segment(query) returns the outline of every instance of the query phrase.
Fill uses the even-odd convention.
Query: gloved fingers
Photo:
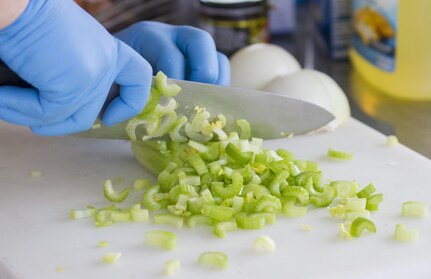
[[[187,65],[186,64],[187,71],[186,78],[193,81],[209,83],[214,83],[218,80],[219,72],[219,64],[215,44],[210,34],[207,32],[197,28],[187,26],[177,27],[178,32],[176,38],[176,44],[185,56]]]
[[[230,63],[228,58],[223,54],[219,52],[217,53],[218,59],[218,65],[219,70],[218,79],[216,82],[216,84],[220,85],[227,86],[230,84]]]
[[[90,129],[96,120],[98,114],[103,104],[103,101],[93,101],[83,106],[76,112],[72,115],[63,121],[54,124],[46,125],[29,125],[33,133],[46,136],[58,136],[76,133],[82,131]]]
[[[49,113],[44,111],[39,93],[35,88],[25,88],[10,86],[0,86],[0,118],[1,118],[13,124],[29,126],[36,125],[48,124],[57,122],[64,118],[65,111],[59,110],[50,110]]]
[[[142,111],[148,99],[152,80],[152,71],[151,67],[146,60],[142,58],[139,54],[121,41],[117,41],[118,45],[118,53],[117,74],[115,81],[120,87],[119,96],[115,97],[108,105],[103,115],[103,121],[105,125],[114,125],[130,118]]]
[[[186,60],[183,54],[176,46],[170,42],[168,44],[161,46],[160,55],[155,66],[155,72],[161,71],[169,77],[169,78],[180,79],[182,80],[186,78]]]

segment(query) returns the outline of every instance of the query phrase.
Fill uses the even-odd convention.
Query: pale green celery
[[[123,253],[117,252],[109,252],[104,255],[103,258],[102,258],[105,263],[114,263],[118,261],[121,258],[122,254]]]
[[[177,239],[175,234],[171,232],[159,230],[155,230],[157,231],[152,231],[146,232],[145,237],[145,242],[147,245],[160,247],[166,250],[174,250],[176,247],[177,242],[176,238]]]
[[[195,142],[204,143],[205,143],[211,140],[212,138],[212,136],[208,136],[194,130],[191,124],[190,123],[186,123],[185,128],[185,132],[189,139]]]
[[[216,134],[219,140],[223,140],[227,139],[228,136],[227,135],[223,130],[217,127],[216,127],[211,131]]]
[[[370,218],[370,211],[363,209],[365,210],[361,210],[353,211],[347,210],[345,213],[345,220],[348,221],[352,221],[359,217],[365,218],[368,219]]]
[[[106,241],[99,241],[97,245],[98,247],[103,248],[109,246],[109,243]]]
[[[259,212],[257,213],[253,213],[253,215],[258,216],[262,216],[265,220],[265,225],[270,225],[275,223],[276,219],[276,213],[272,212]]]
[[[179,272],[179,271],[181,268],[180,261],[178,260],[169,260],[165,262],[165,266],[164,271],[165,269],[165,274],[168,276],[172,276]]]
[[[374,223],[370,220],[365,218],[359,217],[352,222],[350,230],[350,234],[354,237],[359,237],[362,233],[365,229],[366,230],[372,233],[376,233],[376,227]]]
[[[191,228],[193,228],[197,226],[198,225],[213,225],[213,221],[212,218],[210,218],[202,214],[195,214],[197,215],[192,215],[186,219],[187,225]]]
[[[175,205],[167,205],[167,210],[174,215],[184,217],[189,213],[186,213],[186,211],[182,210],[176,208]]]
[[[330,207],[329,210],[330,216],[334,218],[344,216],[346,212],[346,208],[345,205],[340,204],[334,207]]]
[[[269,190],[265,187],[261,185],[257,184],[250,184],[252,183],[248,184],[243,187],[241,195],[244,196],[245,196],[249,193],[250,193],[258,199],[263,196],[270,195],[270,194]]]
[[[182,228],[183,226],[184,218],[182,218],[182,217],[170,214],[158,214],[154,216],[153,219],[154,224],[165,224],[173,226],[177,228]]]
[[[376,188],[374,184],[372,183],[370,183],[360,191],[357,193],[357,197],[360,198],[367,198],[373,194],[376,190]]]
[[[244,198],[239,196],[234,196],[232,200],[232,205],[231,207],[234,211],[236,213],[240,212],[242,210],[244,202]]]
[[[296,185],[301,186],[306,186],[307,182],[311,180],[313,186],[320,184],[322,179],[322,175],[321,171],[304,171],[306,172],[302,172],[295,176]]]
[[[159,185],[155,185],[146,189],[146,190],[143,195],[142,201],[141,202],[144,207],[151,211],[159,210],[161,207],[160,203],[159,203],[155,200],[155,196],[158,192],[159,193],[160,186]]]
[[[203,132],[203,131],[205,127],[210,125],[208,120],[210,117],[210,113],[204,109],[202,109],[197,111],[194,117],[190,123],[193,129],[194,130],[198,132]]]
[[[276,245],[272,238],[268,236],[260,236],[254,241],[253,248],[255,251],[262,252],[271,252],[275,250],[276,246]]]
[[[308,191],[304,188],[299,186],[288,186],[283,190],[282,195],[283,197],[290,198],[294,198],[294,200],[299,202],[302,206],[306,206],[309,202],[309,195]]]
[[[260,229],[264,227],[265,225],[265,216],[264,216],[260,214],[248,214],[244,212],[240,213],[235,216],[238,227],[242,229],[251,230]]]
[[[386,140],[386,144],[388,147],[392,147],[398,145],[399,143],[399,142],[398,138],[394,135],[389,135],[391,136],[388,136]]]
[[[190,198],[188,201],[188,210],[194,214],[200,214],[202,209],[204,205],[214,204],[214,198],[211,196],[205,195],[203,195],[197,198]]]
[[[297,218],[305,216],[307,212],[307,207],[299,207],[295,206],[295,199],[293,198],[288,198],[288,200],[284,203],[282,213],[288,217],[293,218]]]
[[[268,187],[269,190],[272,195],[279,197],[281,196],[280,188],[280,184],[288,178],[290,174],[289,173],[288,171],[284,170],[274,176]]]
[[[117,209],[111,211],[111,220],[114,222],[126,222],[131,220],[131,214],[129,210],[123,210]]]
[[[282,208],[282,206],[280,200],[276,197],[271,195],[267,195],[259,198],[256,202],[255,207],[255,211],[258,212],[263,212],[261,211],[270,212],[280,212]]]
[[[223,199],[230,198],[231,198],[239,194],[243,185],[243,178],[237,171],[233,172],[231,177],[233,182],[226,187],[224,187],[223,183],[215,182],[212,183],[211,189],[215,194]]]
[[[136,141],[137,139],[137,135],[136,137],[137,132],[137,128],[140,126],[145,126],[146,124],[147,126],[148,120],[144,119],[132,118],[127,124],[126,128],[126,132],[128,136],[132,141]]]
[[[177,103],[174,99],[170,99],[166,105],[161,105],[159,104],[155,107],[154,112],[157,114],[164,115],[169,114],[175,112],[175,110],[177,107]]]
[[[185,142],[187,141],[187,137],[186,137],[181,134],[181,130],[188,121],[187,117],[183,116],[177,119],[173,125],[172,129],[169,131],[169,135],[172,141],[177,142]]]
[[[242,153],[234,144],[230,143],[229,142],[225,149],[226,154],[233,160],[236,162],[243,164],[247,164],[251,161],[252,155],[251,157],[252,152]]]
[[[225,254],[221,252],[205,252],[200,255],[199,260],[199,264],[203,265],[204,266],[208,266],[217,268],[222,269],[226,269],[228,266],[228,256]]]
[[[232,208],[225,207],[217,205],[209,204],[211,205],[204,205],[202,208],[201,212],[202,214],[215,220],[222,221],[226,221],[230,220],[233,216],[234,212]]]
[[[346,222],[345,224],[341,223],[338,225],[339,231],[339,236],[347,240],[351,240],[352,239],[351,228],[351,222]]]
[[[113,224],[113,222],[111,219],[111,213],[112,209],[100,209],[96,211],[95,218],[95,225],[98,227],[105,227]]]
[[[214,225],[214,229],[213,231],[215,236],[219,237],[220,238],[225,238],[227,232],[231,232],[232,231],[237,230],[237,226],[236,222],[230,221],[226,221],[222,222],[219,222]]]
[[[185,211],[187,208],[187,204],[188,200],[190,197],[188,195],[180,194],[178,198],[176,205],[175,203],[175,208],[179,210]]]
[[[172,161],[173,157],[165,153],[163,153],[162,146],[161,142],[153,141],[142,142],[140,141],[133,141],[132,144],[132,150],[136,158],[141,165],[146,169],[153,174],[157,176],[160,172],[164,170],[168,163]]]
[[[193,156],[192,156],[189,161],[190,165],[195,169],[198,174],[199,175],[201,176],[209,172],[208,171],[208,170],[205,163],[201,157],[197,154]]]
[[[145,105],[144,109],[137,117],[137,118],[141,118],[144,117],[153,112],[156,107],[159,103],[160,101],[161,95],[158,90],[154,87],[151,87],[150,95],[146,105]]]
[[[247,120],[243,119],[240,119],[236,121],[237,126],[239,126],[240,130],[239,136],[240,134],[240,139],[249,139],[251,136],[251,131],[250,124]]]
[[[240,139],[238,143],[238,147],[241,152],[248,152],[252,151],[250,149],[250,145],[248,140],[246,139]]]
[[[71,209],[70,212],[70,217],[75,220],[80,219],[94,217],[96,212],[96,208],[92,206],[87,206],[87,208],[82,210],[77,210]]]
[[[363,198],[347,198],[346,201],[346,210],[349,211],[359,211],[364,210],[366,209],[366,205],[367,199]]]
[[[188,145],[194,149],[201,153],[204,153],[209,151],[209,147],[207,145],[197,142],[193,140],[189,140]]]
[[[357,194],[358,185],[356,182],[346,181],[331,181],[330,186],[335,188],[336,192],[336,197],[343,199],[348,198],[352,198],[356,196]]]
[[[156,130],[156,131],[153,132],[147,127],[148,136],[144,136],[142,140],[148,140],[152,138],[156,138],[161,137],[169,133],[169,132],[175,124],[175,123],[177,119],[177,115],[175,112],[171,112],[163,115],[161,120]]]
[[[134,222],[147,222],[149,219],[149,211],[146,209],[142,209],[140,204],[139,203],[131,206],[130,210],[131,216],[131,220]]]
[[[381,194],[376,194],[369,197],[367,199],[366,205],[366,209],[370,211],[376,211],[379,209],[379,205],[383,200],[383,194],[379,193]]]
[[[138,191],[150,186],[151,186],[151,182],[147,179],[137,179],[134,183],[133,187],[135,191]]]
[[[119,203],[125,200],[128,196],[130,192],[131,188],[132,187],[126,187],[123,191],[119,192],[116,191],[113,187],[112,183],[110,179],[109,179],[105,181],[104,186],[104,195],[108,200],[112,202]]]
[[[396,240],[403,242],[414,242],[418,240],[419,238],[419,230],[406,228],[403,224],[399,223],[398,223],[395,228],[395,232],[394,236]]]
[[[276,151],[277,155],[278,155],[283,158],[283,159],[287,161],[291,161],[295,160],[295,155],[292,153],[284,149],[277,149]]]
[[[196,175],[187,175],[179,178],[179,183],[182,185],[190,185],[197,186],[201,185],[201,180],[200,176]]]
[[[332,202],[335,196],[335,189],[329,186],[327,186],[324,190],[323,192],[318,195],[315,195],[310,198],[310,203],[315,206],[318,207],[325,207],[329,206]]]
[[[404,202],[402,205],[402,216],[407,217],[415,217],[426,218],[428,215],[428,207],[426,203],[418,201],[407,201],[409,202]]]
[[[178,197],[182,194],[187,195],[191,197],[197,197],[198,195],[195,188],[192,185],[188,184],[181,184],[172,188],[169,193],[170,195],[170,199],[172,203],[176,203],[178,201]]]
[[[173,97],[180,93],[181,89],[178,85],[174,84],[168,84],[167,77],[166,75],[159,71],[156,75],[154,81],[155,79],[155,88],[164,96],[169,97]]]
[[[346,160],[352,160],[354,156],[353,155],[353,154],[337,150],[331,149],[332,148],[328,149],[327,154],[328,157],[333,159]]]

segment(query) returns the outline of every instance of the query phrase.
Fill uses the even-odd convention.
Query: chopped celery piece
[[[293,199],[289,199],[288,201],[284,203],[283,208],[283,214],[291,218],[297,218],[305,216],[307,212],[307,207],[298,207],[294,205],[294,201]]]
[[[366,230],[372,233],[376,233],[376,227],[374,223],[370,220],[365,218],[359,217],[352,222],[350,230],[350,234],[354,237],[359,237],[362,233],[365,229]]]
[[[147,179],[137,179],[134,183],[133,187],[135,191],[138,191],[150,186],[151,186],[151,182]]]
[[[170,132],[169,133],[171,139],[175,142],[185,142],[187,141],[187,137],[183,136],[180,132],[182,128],[187,122],[188,121],[187,117],[183,116],[179,118],[178,118],[174,124]]]
[[[170,214],[158,214],[154,216],[153,219],[154,224],[167,224],[173,226],[177,228],[182,228],[184,219],[182,217]]]
[[[214,235],[220,238],[225,238],[226,234],[226,232],[230,232],[235,230],[237,229],[237,225],[236,222],[230,221],[223,221],[225,222],[220,222],[215,224],[214,227]]]
[[[407,201],[409,202],[404,202],[402,205],[402,216],[407,217],[415,217],[426,218],[428,215],[428,207],[426,203],[418,201]]]
[[[308,224],[302,224],[301,226],[302,230],[308,232],[312,230],[312,226]]]
[[[341,223],[338,225],[339,231],[339,236],[347,240],[351,240],[352,239],[351,228],[351,224],[350,222],[344,223],[346,224]]]
[[[383,200],[383,194],[379,193],[381,194],[376,194],[371,196],[367,198],[366,205],[366,209],[370,211],[377,211],[379,208],[379,202],[380,204]]]
[[[163,96],[170,97],[176,96],[181,90],[181,89],[178,85],[174,84],[168,84],[167,77],[166,75],[159,71],[155,77],[155,87]]]
[[[406,228],[403,224],[399,223],[398,223],[395,228],[395,232],[394,236],[396,240],[403,242],[414,242],[418,240],[419,236],[419,230]]]
[[[225,150],[226,154],[233,160],[237,162],[242,164],[246,164],[250,162],[251,160],[251,154],[249,153],[244,153],[242,152],[236,147],[231,143],[230,143],[226,146]]]
[[[126,222],[131,220],[131,214],[129,210],[123,210],[117,209],[111,211],[111,220],[114,222]]]
[[[65,271],[64,267],[60,266],[56,267],[55,271],[59,273],[61,273]]]
[[[164,271],[165,269],[165,274],[168,276],[172,276],[177,273],[178,273],[181,268],[180,261],[178,260],[169,260],[165,262],[165,266]]]
[[[162,248],[166,250],[174,250],[176,247],[176,243],[177,243],[175,234],[171,232],[159,230],[155,230],[157,231],[152,231],[146,232],[145,237],[145,242],[147,245],[154,246]]]
[[[354,156],[353,155],[353,154],[341,151],[335,150],[330,148],[329,150],[328,148],[327,154],[329,158],[343,160],[352,160]]]
[[[109,246],[109,243],[106,241],[99,241],[98,243],[98,247],[103,248]]]
[[[36,171],[34,170],[30,172],[30,176],[33,178],[40,178],[42,176],[42,172],[40,171]]]
[[[251,131],[250,124],[247,120],[243,119],[240,119],[236,121],[236,123],[240,128],[241,130],[239,134],[240,135],[240,139],[249,139],[251,135]]]
[[[92,206],[87,206],[87,208],[83,210],[77,210],[71,209],[70,212],[70,217],[75,220],[80,219],[94,217],[96,212],[96,208]]]
[[[281,196],[280,187],[281,183],[286,180],[289,176],[290,175],[288,171],[283,170],[277,174],[276,175],[270,183],[268,187],[272,195],[279,197]]]
[[[397,137],[395,135],[392,135],[388,136],[386,140],[386,144],[388,147],[392,147],[398,145],[399,141]]]
[[[345,213],[345,220],[348,221],[352,221],[359,217],[365,218],[368,219],[370,218],[370,211],[363,209],[365,210],[359,210],[353,211],[347,210]]]
[[[370,183],[360,191],[357,193],[357,197],[360,198],[367,198],[373,194],[376,190],[376,188],[374,184],[372,183]]]
[[[146,207],[147,209],[151,211],[158,210],[161,208],[161,205],[154,199],[156,194],[159,192],[160,187],[159,185],[155,185],[146,189],[146,190],[143,195],[142,201],[142,205]]]
[[[131,220],[134,222],[147,222],[149,219],[149,211],[146,209],[142,209],[140,204],[134,204],[130,209],[131,216]]]
[[[335,189],[329,186],[327,186],[322,193],[319,194],[311,197],[310,199],[310,203],[317,207],[325,207],[329,206],[332,202],[335,196]]]
[[[309,201],[309,195],[308,191],[304,188],[299,186],[288,186],[283,190],[282,195],[282,196],[288,198],[292,198],[296,201],[297,201],[303,206],[307,205]]]
[[[271,195],[265,195],[267,196],[263,196],[258,199],[255,205],[255,211],[258,212],[263,212],[261,211],[270,212],[277,212],[281,211],[282,207],[280,200],[276,197]]]
[[[204,205],[201,211],[202,214],[206,216],[215,220],[222,221],[226,221],[230,220],[233,216],[234,212],[232,208],[225,207],[217,205]]]
[[[105,263],[114,263],[118,261],[122,255],[122,253],[118,252],[108,252],[110,253],[106,253],[102,258]]]
[[[262,252],[271,252],[275,250],[276,246],[276,245],[272,238],[268,236],[264,235],[259,237],[254,241],[253,247],[255,251]]]
[[[232,182],[229,186],[225,187],[224,186],[222,182],[216,182],[212,183],[211,189],[212,189],[214,193],[222,198],[226,199],[227,198],[231,198],[239,194],[243,185],[243,178],[239,172],[233,172],[231,178],[232,178]]]
[[[357,183],[349,181],[331,181],[330,186],[335,188],[336,192],[336,197],[343,199],[346,198],[352,198],[356,196],[357,192],[357,187],[358,187]]]
[[[228,266],[228,256],[225,254],[221,252],[205,252],[200,255],[199,260],[199,264],[203,265],[204,266],[208,266],[217,268],[222,269],[226,269]]]
[[[236,215],[236,222],[239,228],[249,230],[254,230],[263,228],[265,225],[265,216],[264,216],[260,214],[248,214],[243,212]]]
[[[209,147],[208,147],[205,145],[201,143],[191,140],[189,140],[188,145],[194,149],[201,153],[204,153],[209,151]]]
[[[185,211],[187,208],[187,204],[189,197],[188,195],[180,194],[178,198],[176,205],[175,203],[175,207],[178,211],[179,210]]]
[[[213,224],[213,220],[210,218],[202,214],[196,214],[198,215],[193,215],[187,218],[187,225],[191,228],[193,228],[197,226],[198,225],[211,225]]]
[[[200,156],[196,154],[195,156],[191,157],[189,162],[199,175],[201,176],[209,172],[203,160]]]
[[[125,200],[128,196],[130,192],[131,187],[126,187],[123,191],[119,192],[118,192],[113,188],[112,181],[109,179],[105,181],[104,186],[104,194],[107,199],[112,202],[119,203]]]
[[[334,218],[342,216],[344,216],[346,212],[346,208],[345,205],[341,205],[341,204],[334,207],[330,207],[329,210],[330,216]]]
[[[349,211],[356,211],[365,210],[366,206],[367,199],[363,198],[347,198],[346,201],[346,210]]]

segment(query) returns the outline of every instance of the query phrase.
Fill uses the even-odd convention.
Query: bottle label
[[[389,72],[393,72],[396,67],[396,47],[398,8],[398,0],[353,0],[353,26],[354,30],[353,41],[353,46],[360,55],[380,69]]]

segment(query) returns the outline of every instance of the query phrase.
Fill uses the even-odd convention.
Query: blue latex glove
[[[200,29],[188,26],[174,26],[161,23],[151,22],[140,22],[129,27],[115,35],[119,39],[126,43],[142,55],[153,67],[153,72],[162,71],[169,77],[177,79],[185,79],[194,81],[224,85],[228,85],[230,81],[230,68],[229,61],[226,56],[216,51],[215,43],[209,33]]]
[[[35,88],[23,88],[8,86],[0,86],[0,119],[16,124],[29,126],[34,133],[45,135],[62,135],[88,129],[92,126],[106,99],[109,90],[114,82],[120,85],[120,95],[110,102],[105,111],[102,120],[107,125],[112,125],[134,116],[142,110],[147,100],[150,91],[152,71],[151,66],[140,55],[127,45],[111,35],[94,19],[70,0],[31,0],[26,9],[15,22],[0,31],[0,57],[9,67]]]

